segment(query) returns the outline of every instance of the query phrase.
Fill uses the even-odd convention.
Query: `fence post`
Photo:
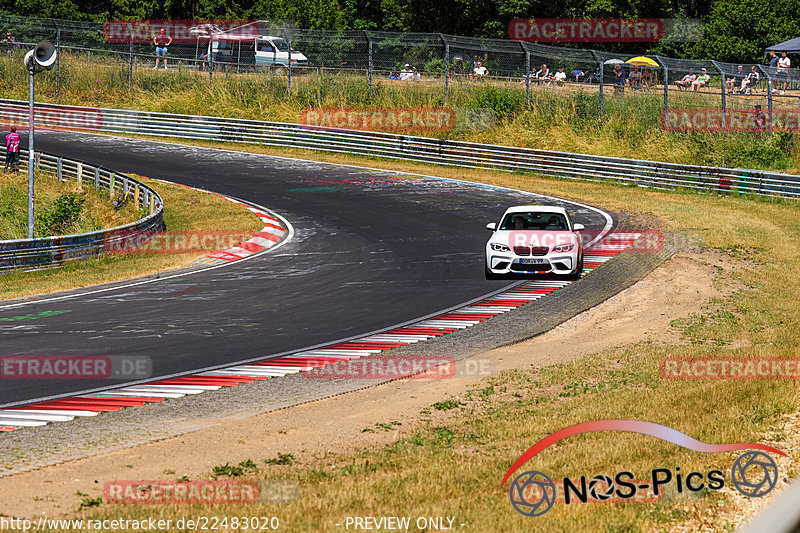
[[[773,111],[773,101],[772,92],[773,90],[772,79],[768,77],[767,91],[768,95],[768,131],[771,136],[772,133]]]
[[[115,173],[111,172],[109,175],[109,197],[113,199],[114,194],[115,182]]]
[[[61,55],[60,44],[61,31],[60,27],[57,28],[56,45],[56,50],[57,54],[56,59],[56,92],[58,92],[60,87],[60,59]]]
[[[669,106],[668,105],[668,97],[669,79],[668,81],[669,70],[666,64],[662,62],[664,78],[663,83],[663,110],[665,114],[668,110]]]
[[[96,190],[98,190],[100,185],[99,167],[95,167],[94,172],[94,185]]]
[[[599,112],[599,117],[602,117],[604,113],[604,62],[602,57],[594,50],[589,50],[595,59],[599,64],[599,90],[598,94]]]
[[[368,44],[368,68],[367,72],[368,76],[368,84],[370,96],[372,95],[373,83],[373,46],[372,41],[367,30],[364,30],[364,35],[367,40]]]
[[[208,60],[209,82],[209,87],[212,88],[213,74],[214,63],[213,61],[214,57],[213,42],[213,37],[210,37],[209,44]]]
[[[449,98],[449,75],[450,67],[449,69],[450,48],[449,43],[442,34],[439,34],[440,39],[443,41],[445,50],[445,95],[444,100],[446,104]]]
[[[58,183],[63,181],[63,158],[58,156],[57,160],[56,173]]]
[[[523,45],[524,50],[525,48],[526,60],[525,72],[526,86],[526,104],[530,106],[530,80],[531,62],[530,51]]]
[[[77,163],[76,174],[76,187],[78,191],[82,191],[82,181],[83,169],[83,165],[82,161]]]
[[[133,35],[131,35],[131,39],[129,45],[129,91],[133,90],[132,89],[133,63],[134,61],[133,51],[134,49]]]
[[[710,61],[721,75],[721,99],[722,121],[722,128],[724,132],[726,129],[726,78],[724,71],[714,59]]]
[[[237,74],[240,73],[241,57],[241,47],[242,41],[238,41],[238,45],[237,66]]]
[[[292,61],[292,45],[291,36],[290,32],[286,31],[285,33],[287,37],[288,49],[288,54],[287,77],[287,95],[290,96],[291,94],[291,83]]]

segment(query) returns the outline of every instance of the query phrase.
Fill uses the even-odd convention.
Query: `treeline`
[[[373,30],[441,33],[481,37],[506,38],[508,22],[515,18],[609,18],[613,17],[670,18],[695,18],[705,22],[705,35],[701,41],[688,43],[676,43],[612,45],[599,43],[578,45],[600,49],[663,54],[674,57],[709,58],[733,62],[760,61],[765,47],[800,35],[800,3],[796,0],[686,0],[680,3],[661,0],[630,0],[623,3],[600,0],[112,0],[56,0],[51,2],[31,0],[0,0],[0,11],[18,15],[98,21],[123,18],[142,19],[257,19],[293,21],[298,27],[314,29]]]

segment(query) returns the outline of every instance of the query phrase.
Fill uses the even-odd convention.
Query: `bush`
[[[485,86],[475,91],[471,107],[480,108],[487,108],[493,110],[496,115],[500,120],[511,116],[515,113],[522,109],[525,99],[524,93],[512,90],[499,88],[492,86]]]
[[[38,233],[46,235],[55,235],[67,233],[70,227],[78,221],[83,211],[85,201],[85,197],[74,192],[60,194],[54,201],[52,207],[46,209],[36,216],[36,224],[38,227]]]

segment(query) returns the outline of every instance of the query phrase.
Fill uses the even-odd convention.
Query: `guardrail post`
[[[123,178],[123,198],[127,197],[127,196],[129,189],[129,185],[128,180],[127,178]]]
[[[83,168],[83,164],[84,163],[81,162],[77,163],[76,172],[76,186],[78,191],[82,191],[82,182]]]
[[[134,204],[136,209],[138,210],[140,206],[139,191],[139,187],[138,182],[134,187],[134,195],[133,193],[134,199]]]
[[[96,190],[99,190],[100,183],[99,168],[95,167],[94,172],[94,186]]]
[[[154,213],[155,209],[155,197],[151,194],[149,194],[149,210],[150,214]]]
[[[58,183],[63,181],[63,158],[58,156],[57,160],[56,173]]]
[[[109,175],[109,197],[113,199],[114,194],[115,182],[115,173],[111,172]]]

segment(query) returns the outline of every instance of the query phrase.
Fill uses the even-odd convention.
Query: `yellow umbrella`
[[[659,64],[652,59],[644,56],[638,56],[628,60],[626,63],[636,65],[654,67],[658,68]]]

